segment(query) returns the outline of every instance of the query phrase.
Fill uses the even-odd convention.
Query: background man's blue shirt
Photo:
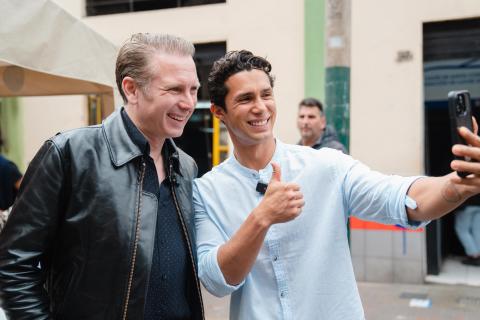
[[[22,176],[15,164],[4,157],[0,154],[0,210],[6,210],[13,205],[17,192],[15,184]]]
[[[218,247],[231,238],[252,210],[259,204],[263,196],[255,190],[258,181],[269,182],[273,170],[270,165],[258,172],[242,166],[235,158],[231,157],[201,178],[194,181],[194,202],[199,268],[199,275],[205,287],[218,297],[232,293],[230,319],[306,319],[349,320],[365,319],[354,276],[347,238],[347,219],[349,214],[368,220],[410,227],[405,209],[406,195],[409,187],[417,177],[404,178],[397,176],[388,176],[372,171],[364,165],[339,151],[326,148],[318,150],[307,147],[283,144],[279,140],[272,160],[281,166],[282,181],[299,183],[306,202],[301,215],[293,221],[274,225],[270,228],[254,265],[244,281],[236,286],[227,285],[217,262]]]

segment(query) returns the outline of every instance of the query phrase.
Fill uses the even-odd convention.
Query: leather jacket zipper
[[[193,257],[191,245],[189,238],[180,208],[178,204],[175,188],[176,183],[177,183],[175,174],[173,172],[173,166],[170,158],[169,165],[169,174],[171,190],[173,198],[174,203],[176,208],[177,214],[179,217],[186,241],[192,264],[198,296],[199,296],[201,311],[202,315],[202,319],[205,319],[204,313],[204,309],[202,296],[196,268],[194,262],[195,261]]]
[[[138,246],[139,238],[140,220],[140,216],[142,204],[142,200],[143,184],[145,174],[146,166],[145,160],[142,158],[141,166],[141,170],[139,174],[139,184],[138,201],[136,213],[135,224],[134,244],[133,248],[131,264],[130,271],[128,276],[128,280],[127,289],[123,311],[122,319],[125,320],[127,319],[128,307],[131,291],[135,266],[137,250]]]

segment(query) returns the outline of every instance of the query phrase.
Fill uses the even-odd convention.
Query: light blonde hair
[[[153,54],[158,52],[163,53],[182,56],[194,56],[195,49],[192,43],[179,37],[167,34],[136,33],[132,35],[123,45],[120,49],[117,57],[115,74],[117,86],[122,97],[125,103],[127,103],[127,99],[122,87],[122,82],[125,77],[131,77],[145,93],[152,77],[152,71],[150,65],[150,59]]]

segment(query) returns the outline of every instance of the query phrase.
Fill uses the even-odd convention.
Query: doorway
[[[447,96],[449,91],[466,89],[470,91],[474,116],[480,120],[480,18],[424,23],[423,28],[424,101],[425,137],[425,166],[427,175],[438,176],[451,172],[450,163],[452,159]],[[458,264],[465,253],[463,248],[455,233],[454,224],[455,212],[429,224],[426,229],[427,243],[427,275],[436,276],[441,276],[447,267]],[[477,201],[480,205],[480,199],[471,199]],[[478,269],[480,280],[480,268],[474,267]],[[461,268],[455,272],[463,272]],[[461,279],[463,274],[457,274]]]

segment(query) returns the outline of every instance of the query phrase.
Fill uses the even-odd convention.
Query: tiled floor
[[[440,274],[436,276],[428,275],[425,280],[432,283],[447,284],[456,284],[474,286],[480,286],[480,267],[463,265],[461,262],[461,258],[449,258],[444,261]]]

